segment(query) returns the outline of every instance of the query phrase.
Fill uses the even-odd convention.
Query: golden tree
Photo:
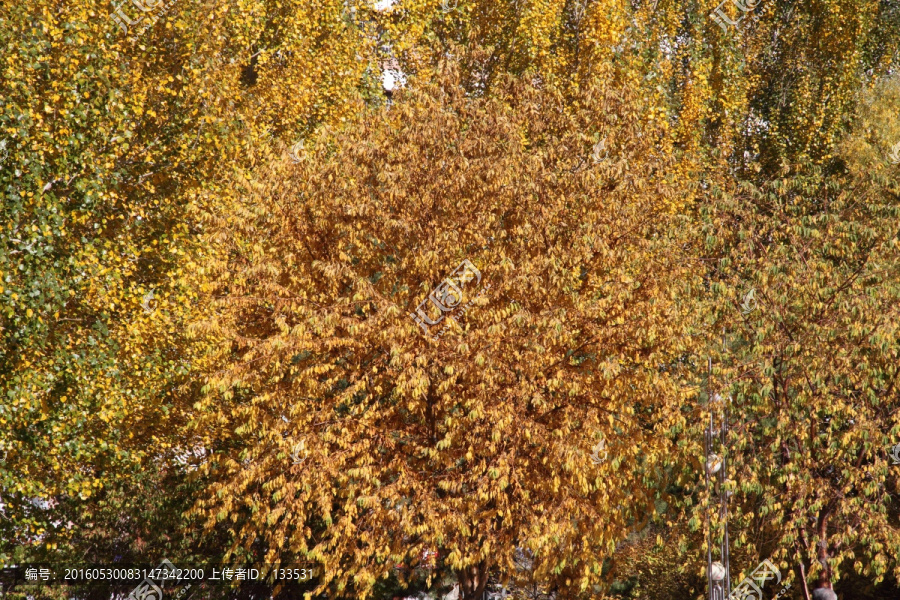
[[[90,503],[111,482],[118,485],[148,461],[172,460],[172,448],[182,444],[170,428],[173,404],[168,392],[188,379],[193,351],[181,334],[197,307],[195,258],[202,253],[186,208],[199,191],[217,187],[216,171],[249,139],[278,133],[288,138],[315,122],[339,119],[348,98],[370,84],[362,75],[369,66],[371,39],[363,26],[350,26],[343,20],[344,2],[139,2],[111,4],[74,0],[61,3],[44,1],[0,6],[0,46],[5,50],[0,72],[0,385],[0,486],[7,518],[0,520],[0,563],[11,545],[29,544],[44,535],[50,548],[66,536],[63,528],[53,533],[52,516],[31,506],[31,497],[67,497]]]
[[[209,361],[205,398],[195,406],[195,426],[216,448],[216,461],[203,467],[212,484],[193,512],[211,525],[231,522],[238,545],[264,544],[268,561],[304,558],[321,564],[320,590],[363,596],[397,564],[436,549],[444,566],[456,572],[465,599],[479,596],[491,567],[503,577],[515,576],[515,548],[532,553],[536,576],[579,591],[600,581],[602,563],[633,523],[652,513],[657,465],[666,459],[669,428],[684,426],[679,406],[685,395],[676,360],[691,349],[685,297],[696,283],[684,254],[692,240],[678,213],[692,197],[663,126],[642,122],[637,94],[595,85],[579,97],[580,110],[568,111],[553,93],[520,83],[506,85],[494,100],[467,97],[450,69],[435,86],[407,95],[388,111],[363,110],[341,130],[324,129],[296,165],[282,157],[262,175],[246,179],[241,204],[207,215],[208,242],[218,251],[208,267],[214,276],[212,317],[194,330],[219,341]]]

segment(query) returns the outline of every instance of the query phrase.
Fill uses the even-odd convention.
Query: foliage
[[[30,508],[32,497],[87,499],[151,460],[172,459],[178,423],[171,391],[187,383],[198,346],[183,337],[185,327],[197,310],[196,261],[205,251],[196,245],[198,229],[188,218],[188,206],[199,191],[219,184],[210,174],[246,140],[245,128],[260,136],[256,122],[271,128],[273,109],[281,112],[290,131],[341,112],[345,95],[358,92],[359,78],[343,77],[361,68],[356,56],[368,46],[368,37],[338,19],[343,3],[234,3],[222,4],[175,2],[145,31],[140,23],[124,33],[96,2],[75,1],[7,4],[0,8],[0,44],[4,49],[0,115],[2,218],[0,225],[0,413],[0,481],[7,519],[0,520],[0,563],[13,545],[29,544],[53,527]],[[257,103],[234,110],[248,87],[248,74],[267,110]],[[292,99],[290,111],[277,104],[278,95],[303,87],[309,93]],[[275,61],[253,49],[271,43],[281,44]],[[130,21],[140,14],[134,6],[122,8]]]
[[[684,530],[684,523],[678,523],[672,527],[652,526],[643,532],[629,535],[628,539],[620,544],[616,551],[617,573],[619,578],[611,588],[611,598],[652,598],[656,600],[678,600],[686,598],[694,598],[703,594],[705,585],[705,578],[698,575],[692,567],[692,556],[702,544],[697,533],[692,536]]]
[[[163,197],[178,198],[186,179],[196,168],[203,150],[187,145],[197,137],[187,114],[178,110],[181,84],[159,65],[125,43],[90,4],[37,4],[3,5],[0,45],[6,47],[0,120],[7,153],[0,181],[4,195],[0,250],[2,341],[0,345],[0,391],[3,395],[0,435],[5,460],[0,473],[9,520],[4,521],[3,543],[28,543],[51,527],[27,508],[31,497],[91,498],[109,481],[129,471],[140,457],[133,452],[136,442],[145,445],[160,438],[140,426],[161,410],[159,393],[185,374],[188,367],[173,326],[194,293],[178,285],[188,228],[179,219],[179,202],[166,202]],[[154,295],[147,311],[141,306],[152,288]],[[165,40],[163,27],[153,31]],[[171,54],[164,49],[156,57]]]
[[[240,542],[264,538],[272,561],[285,552],[322,563],[322,589],[362,596],[397,563],[435,547],[460,577],[473,579],[465,598],[481,590],[489,565],[512,577],[515,547],[534,552],[539,577],[565,573],[560,585],[582,590],[599,579],[601,563],[632,522],[643,519],[654,467],[666,453],[665,431],[681,421],[676,408],[684,394],[673,358],[686,351],[685,314],[674,300],[688,291],[693,277],[678,251],[689,237],[676,238],[678,211],[690,198],[691,185],[679,178],[662,129],[641,122],[634,94],[597,86],[580,99],[590,110],[568,115],[552,93],[516,82],[496,101],[467,98],[451,74],[439,86],[408,94],[388,112],[362,111],[345,129],[323,132],[298,166],[271,169],[261,182],[247,181],[243,204],[208,217],[209,246],[220,248],[211,298],[216,313],[201,330],[220,337],[218,361],[212,362],[199,425],[228,456],[209,476],[217,481],[196,508],[209,524],[232,520]],[[465,258],[477,265],[490,289],[437,341],[428,340],[409,315],[437,282]],[[594,164],[589,130],[616,139],[608,155]],[[610,462],[595,467],[588,456],[601,436],[609,442]],[[304,457],[292,466],[291,451]]]
[[[727,395],[732,424],[730,455],[734,546],[747,548],[761,560],[771,557],[804,580],[806,572],[819,577],[819,587],[851,570],[877,583],[888,574],[900,575],[896,470],[889,466],[888,451],[900,436],[896,407],[900,398],[896,385],[900,352],[897,318],[900,307],[900,253],[897,167],[887,161],[888,142],[900,138],[898,83],[893,79],[864,100],[852,132],[841,144],[837,156],[825,165],[797,164],[777,178],[760,186],[746,184],[729,191],[712,190],[714,200],[704,215],[717,260],[709,276],[726,342],[713,353],[712,389]],[[759,307],[748,312],[740,298],[753,288]]]
[[[887,149],[900,141],[896,84],[879,82],[896,62],[900,6],[894,1],[759,2],[738,26],[721,30],[708,15],[718,2],[409,0],[382,9],[357,0],[172,2],[158,22],[121,31],[109,16],[116,6],[40,0],[0,6],[0,447],[0,561],[138,550],[149,522],[160,525],[151,544],[189,557],[236,542],[252,556],[292,560],[306,552],[327,566],[321,589],[332,594],[365,594],[396,563],[435,546],[473,594],[488,576],[538,582],[570,596],[594,593],[633,567],[643,588],[658,564],[613,547],[650,520],[670,535],[693,578],[702,571],[700,430],[705,413],[705,356],[715,359],[711,386],[732,401],[735,557],[776,559],[827,581],[898,578],[896,479],[883,454],[896,441],[897,169],[884,161]],[[485,291],[437,342],[427,342],[407,314],[465,257],[483,269]],[[171,484],[173,454],[197,443],[214,452],[197,479]],[[394,60],[409,77],[410,94],[386,108],[379,77]],[[515,547],[536,552],[535,568],[526,575],[512,564]],[[312,454],[297,468],[278,457],[303,440]],[[587,457],[603,435],[610,460],[596,468]],[[742,294],[755,288],[760,309],[741,317]],[[177,514],[197,500],[193,515],[210,527],[205,533]],[[286,160],[289,146],[306,158],[296,167]],[[679,500],[654,517],[655,505]]]

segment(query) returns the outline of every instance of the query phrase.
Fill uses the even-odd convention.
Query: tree
[[[531,551],[537,577],[557,578],[559,589],[584,590],[600,580],[601,565],[632,524],[653,510],[653,472],[667,451],[665,432],[684,423],[676,407],[685,398],[676,359],[690,349],[685,304],[677,301],[696,282],[682,254],[691,237],[677,215],[691,195],[660,123],[642,123],[637,94],[596,86],[578,98],[584,109],[570,115],[553,92],[511,82],[497,99],[466,97],[452,68],[437,84],[403,97],[387,112],[364,111],[341,130],[324,130],[299,164],[279,162],[256,182],[247,181],[241,204],[208,217],[210,246],[220,249],[213,263],[212,315],[196,332],[219,339],[195,420],[227,457],[206,473],[215,482],[192,512],[212,524],[232,521],[238,545],[264,539],[270,561],[289,554],[321,563],[320,591],[363,596],[398,563],[435,548],[458,576],[463,598],[475,598],[484,587],[489,569],[515,578],[515,548]],[[440,316],[426,306],[419,326],[411,317],[438,281],[452,276],[463,291],[438,294],[438,302],[460,307],[429,328]]]
[[[838,146],[834,158],[821,167],[812,160],[794,164],[777,178],[760,186],[746,184],[729,191],[713,189],[707,214],[708,236],[718,257],[710,274],[711,303],[718,307],[718,325],[727,333],[724,345],[711,350],[714,364],[711,387],[727,396],[733,421],[730,452],[733,540],[761,558],[778,559],[783,567],[794,567],[808,599],[807,576],[816,577],[815,589],[829,589],[847,570],[862,574],[877,584],[889,575],[896,579],[900,571],[897,520],[897,471],[888,464],[888,449],[900,439],[897,380],[900,343],[897,326],[900,303],[900,244],[897,227],[899,213],[897,168],[888,158],[893,140],[900,140],[897,116],[900,98],[897,80],[892,78],[864,97],[851,130]]]
[[[34,497],[88,500],[154,460],[170,460],[180,441],[172,390],[188,384],[197,349],[183,334],[199,307],[193,278],[202,252],[189,207],[201,192],[217,188],[216,172],[245,145],[275,132],[289,138],[313,123],[339,119],[350,98],[371,84],[364,75],[372,55],[370,35],[342,18],[344,2],[257,2],[234,4],[135,2],[106,9],[95,2],[76,1],[5,4],[0,9],[0,47],[4,47],[0,93],[0,393],[0,489],[6,518],[0,519],[0,564],[17,545],[31,546],[54,527],[30,502]]]

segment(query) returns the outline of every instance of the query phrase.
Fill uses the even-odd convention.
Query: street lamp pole
[[[726,487],[726,463],[727,408],[720,395],[713,393],[711,382],[711,357],[708,361],[707,393],[709,401],[709,424],[704,433],[704,445],[706,460],[705,468],[708,497],[706,508],[706,518],[708,526],[707,554],[708,594],[709,600],[725,600],[730,591],[729,539],[727,522],[728,512],[727,504],[729,493]],[[709,509],[715,495],[718,501],[719,517],[723,533],[719,549],[719,561],[713,561],[712,549],[715,538]],[[715,444],[718,438],[721,456],[716,453]],[[717,417],[719,422],[716,428]]]

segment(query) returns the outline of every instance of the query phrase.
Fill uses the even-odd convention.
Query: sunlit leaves
[[[676,378],[658,367],[687,348],[670,304],[659,300],[683,294],[694,279],[676,253],[677,205],[690,197],[688,182],[645,180],[649,172],[677,168],[671,153],[640,150],[640,144],[665,144],[665,137],[633,116],[614,125],[628,145],[611,151],[611,164],[597,168],[583,160],[591,149],[581,131],[614,126],[592,111],[561,112],[557,96],[514,83],[501,99],[470,101],[446,74],[440,84],[397,101],[390,111],[364,111],[343,130],[324,132],[308,146],[307,161],[270,168],[262,178],[264,193],[245,196],[231,209],[228,228],[211,231],[223,251],[210,268],[219,274],[215,318],[201,327],[226,337],[216,345],[226,351],[212,364],[210,391],[240,385],[243,400],[212,396],[204,404],[211,427],[226,413],[229,424],[215,425],[222,445],[243,449],[250,463],[216,475],[211,515],[224,503],[241,514],[241,541],[264,535],[272,557],[306,553],[326,567],[322,585],[354,586],[364,596],[374,580],[357,574],[373,565],[386,544],[394,556],[413,556],[423,548],[440,548],[450,569],[495,567],[514,577],[513,554],[517,546],[535,552],[535,577],[566,575],[574,588],[598,583],[599,569],[575,568],[573,561],[596,565],[650,502],[646,471],[665,457],[665,439],[656,435],[685,393]],[[465,257],[477,265],[491,289],[438,342],[428,340],[407,314]],[[284,493],[262,506],[245,493],[286,471]],[[293,467],[276,458],[280,449],[300,438],[309,440],[309,462]],[[623,116],[636,97],[598,87],[590,93]],[[587,456],[601,430],[615,459],[598,468]],[[315,542],[302,533],[320,518],[333,520]],[[372,576],[385,577],[392,566],[385,563]],[[373,542],[360,544],[359,531],[370,532]],[[271,523],[267,515],[285,510],[283,519]],[[627,155],[633,161],[627,171],[619,166]]]

